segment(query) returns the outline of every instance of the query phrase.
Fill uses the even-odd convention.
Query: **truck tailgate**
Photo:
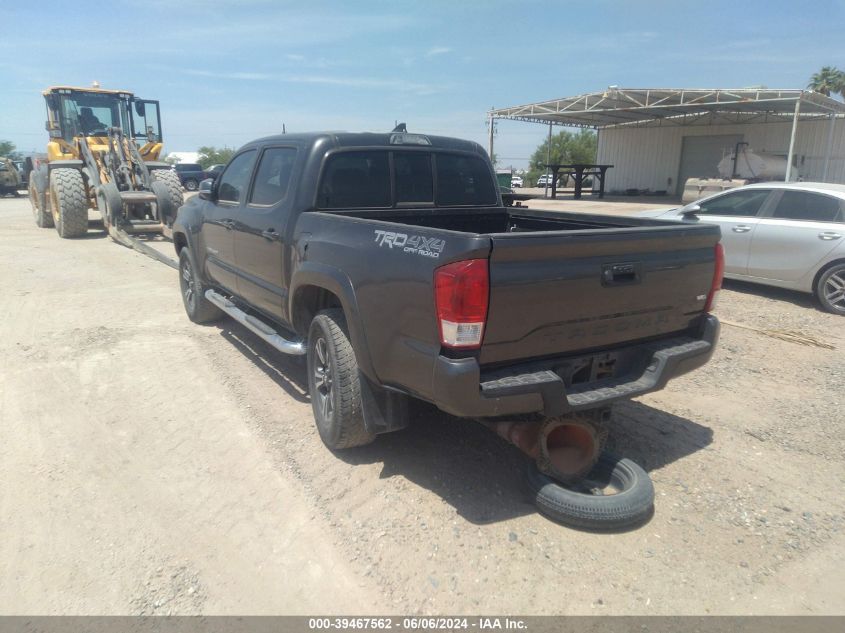
[[[558,232],[515,233],[493,234],[490,261],[490,294],[488,318],[479,360],[483,366],[514,360],[567,354],[680,332],[693,326],[702,312],[712,283],[715,263],[714,247],[720,237],[719,228],[711,225],[673,225]]]

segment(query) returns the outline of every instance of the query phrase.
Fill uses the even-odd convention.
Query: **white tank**
[[[785,157],[763,152],[758,153],[746,148],[740,148],[738,157],[736,161],[736,177],[741,179],[758,180],[784,180],[788,163]],[[728,179],[734,175],[734,160],[733,153],[724,157],[718,164],[718,170],[721,177]],[[793,178],[797,177],[797,173],[793,169]]]

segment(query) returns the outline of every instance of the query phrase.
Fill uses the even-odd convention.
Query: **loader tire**
[[[98,205],[103,221],[105,231],[108,233],[111,225],[119,226],[122,218],[122,207],[123,205],[119,190],[115,184],[109,182],[101,185],[97,192],[97,197]]]
[[[46,191],[39,192],[34,182],[29,182],[29,196],[35,221],[37,226],[43,228],[54,228],[54,223],[53,218],[48,207],[48,200]]]
[[[166,169],[160,169],[151,171],[151,177],[154,183],[156,182],[161,183],[164,187],[153,185],[159,202],[161,215],[160,219],[169,226],[172,224],[176,217],[177,211],[184,203],[182,188],[178,175],[173,171]]]
[[[50,191],[52,215],[57,233],[63,238],[71,238],[84,236],[88,229],[88,203],[83,178],[81,172],[75,169],[59,168],[52,171],[50,175]]]

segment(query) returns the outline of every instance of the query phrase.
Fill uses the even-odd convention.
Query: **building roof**
[[[490,117],[577,127],[599,128],[620,126],[709,125],[783,121],[793,119],[796,103],[800,101],[800,120],[811,119],[830,115],[845,116],[845,104],[830,97],[808,90],[777,90],[761,88],[725,89],[642,89],[611,86],[604,91],[596,92],[542,102],[491,110]]]

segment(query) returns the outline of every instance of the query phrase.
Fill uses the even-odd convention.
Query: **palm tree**
[[[835,67],[826,66],[812,76],[807,87],[816,92],[829,96],[833,93],[838,93],[845,98],[845,73]]]

